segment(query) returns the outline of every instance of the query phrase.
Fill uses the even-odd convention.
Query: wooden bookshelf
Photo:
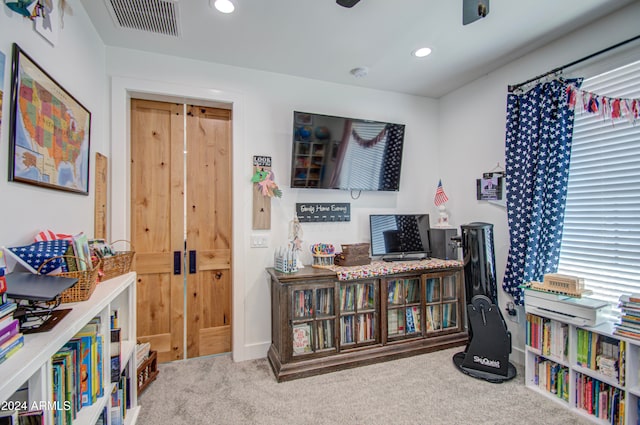
[[[24,347],[0,365],[0,401],[19,400],[26,396],[27,405],[31,406],[35,403],[53,403],[52,374],[52,357],[88,323],[98,316],[100,320],[99,331],[106,343],[102,343],[102,396],[98,397],[92,405],[83,407],[73,421],[74,425],[94,425],[106,407],[107,414],[107,424],[111,423],[111,394],[113,386],[110,377],[110,315],[113,310],[118,310],[122,341],[121,360],[121,372],[127,372],[129,377],[134,380],[130,390],[130,404],[125,421],[126,425],[135,424],[139,411],[135,381],[136,377],[135,355],[136,317],[136,298],[135,287],[136,275],[132,272],[101,282],[88,301],[64,304],[59,307],[73,309],[53,329],[47,332],[26,335]],[[53,410],[44,410],[44,424],[53,424]]]
[[[466,344],[469,338],[463,320],[464,305],[463,272],[461,267],[407,272],[373,278],[341,281],[331,270],[306,267],[293,274],[281,273],[272,268],[267,269],[271,279],[272,339],[268,358],[278,382],[429,352]],[[427,325],[427,318],[432,321]]]

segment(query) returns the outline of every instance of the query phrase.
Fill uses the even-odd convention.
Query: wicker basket
[[[38,269],[38,274],[46,263],[55,259],[62,258],[74,258],[77,264],[83,261],[86,266],[86,270],[63,272],[56,275],[57,276],[75,278],[79,279],[76,284],[62,292],[59,297],[61,303],[69,303],[89,300],[97,284],[100,264],[93,265],[80,257],[68,255],[53,257],[43,262]]]
[[[115,277],[129,272],[131,267],[132,261],[135,253],[130,242],[126,240],[118,240],[111,243],[112,248],[117,242],[125,242],[132,248],[128,251],[114,251],[117,253],[112,256],[102,258],[102,275],[100,279],[102,281],[113,278]]]

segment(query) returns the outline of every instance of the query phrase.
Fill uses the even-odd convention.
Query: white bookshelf
[[[578,407],[580,392],[578,388],[578,377],[582,375],[592,379],[597,380],[612,388],[617,388],[624,397],[624,410],[619,423],[627,425],[634,425],[638,423],[638,399],[640,395],[639,369],[640,341],[613,334],[614,322],[606,322],[595,327],[577,326],[563,321],[547,318],[537,312],[533,315],[555,322],[567,323],[567,356],[543,354],[543,350],[530,346],[528,339],[525,348],[525,385],[530,389],[589,419],[596,424],[608,424],[613,422],[598,417],[582,408]],[[618,378],[605,375],[598,371],[579,364],[578,355],[578,330],[585,330],[594,334],[611,338],[619,343],[624,341],[624,351],[621,357],[624,362],[623,372],[619,372]],[[557,395],[539,385],[540,372],[537,359],[553,361],[568,370],[568,400],[563,399]]]
[[[98,284],[89,300],[82,302],[63,304],[59,307],[72,309],[53,329],[47,332],[25,335],[24,346],[12,356],[0,365],[0,401],[13,400],[17,390],[28,384],[28,404],[53,401],[52,386],[52,366],[51,357],[92,319],[99,315],[101,319],[101,332],[104,337],[103,352],[103,368],[104,396],[98,399],[93,405],[81,408],[73,425],[94,425],[105,407],[110,406],[112,385],[110,378],[110,312],[116,308],[119,313],[118,325],[121,329],[122,346],[121,351],[121,362],[122,370],[127,368],[131,381],[130,392],[131,406],[125,419],[125,424],[135,424],[139,411],[137,396],[137,373],[135,361],[136,323],[136,293],[135,289],[136,275],[133,271]],[[45,425],[53,425],[53,410],[45,410]],[[108,423],[111,423],[110,409],[108,407]]]

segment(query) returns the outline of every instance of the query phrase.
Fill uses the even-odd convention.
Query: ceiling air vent
[[[177,0],[105,0],[108,8],[116,24],[121,27],[145,31],[178,37],[180,36],[180,29],[178,21],[178,7]]]

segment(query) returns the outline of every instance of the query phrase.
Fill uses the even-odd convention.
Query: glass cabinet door
[[[294,289],[292,293],[292,307],[293,311],[292,318],[292,347],[294,356],[307,354],[325,350],[335,350],[335,313],[334,286],[321,287]]]
[[[427,335],[437,332],[455,329],[459,329],[459,319],[461,303],[458,297],[460,293],[460,273],[434,273],[425,276],[425,303],[426,329]]]
[[[340,338],[341,348],[347,348],[351,345],[376,342],[377,338],[376,290],[377,286],[376,281],[368,281],[366,282],[345,283],[340,285]]]
[[[422,333],[421,277],[412,278],[390,279],[386,280],[387,322],[387,337],[390,338],[408,336],[414,336]]]

